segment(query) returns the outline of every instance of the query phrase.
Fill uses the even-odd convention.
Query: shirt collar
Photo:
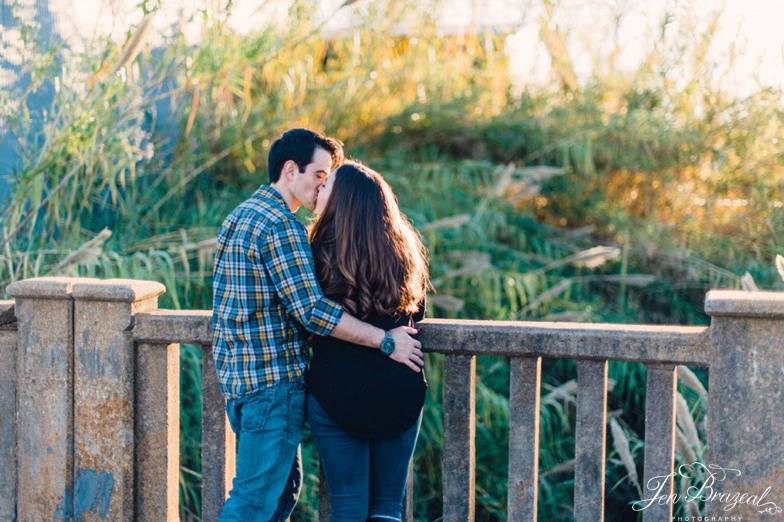
[[[282,195],[279,191],[270,185],[262,184],[257,190],[255,196],[259,198],[264,199],[270,200],[276,202],[286,210],[290,211],[289,207]]]

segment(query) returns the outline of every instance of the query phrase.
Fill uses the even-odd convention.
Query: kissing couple
[[[213,358],[229,421],[237,437],[236,469],[232,487],[221,513],[220,522],[277,522],[288,520],[300,493],[302,474],[300,445],[306,416],[317,447],[331,502],[332,522],[401,521],[407,475],[420,427],[426,388],[423,354],[414,323],[423,319],[429,281],[426,254],[419,236],[400,209],[390,187],[380,174],[360,163],[344,160],[342,142],[307,129],[289,129],[271,144],[268,160],[269,184],[264,184],[228,215],[219,231],[213,275]],[[315,213],[315,220],[307,230],[294,214],[302,205]]]

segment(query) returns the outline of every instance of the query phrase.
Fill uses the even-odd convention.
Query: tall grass
[[[745,271],[761,286],[782,287],[773,264],[781,231],[783,113],[780,93],[766,90],[745,98],[732,97],[701,80],[700,47],[687,42],[679,48],[680,83],[653,65],[667,60],[649,59],[634,75],[599,74],[585,86],[572,82],[567,61],[559,61],[562,82],[556,89],[512,95],[501,36],[440,36],[424,12],[411,37],[395,33],[395,24],[412,4],[376,3],[358,29],[349,35],[323,40],[305,4],[295,4],[290,15],[299,23],[263,26],[249,36],[234,33],[224,24],[225,11],[205,11],[202,43],[192,48],[177,34],[163,51],[145,48],[148,19],[131,28],[122,46],[103,41],[62,69],[44,52],[31,64],[37,82],[54,81],[57,93],[39,132],[32,133],[24,103],[1,103],[3,120],[20,139],[21,164],[13,176],[13,195],[0,211],[0,285],[24,277],[60,273],[159,280],[167,286],[162,307],[210,308],[214,237],[223,218],[265,179],[265,155],[271,139],[284,128],[305,124],[342,137],[351,153],[385,174],[428,247],[434,284],[428,314],[436,317],[705,324],[702,302],[706,288],[738,286]],[[570,520],[573,489],[575,366],[570,360],[545,360],[543,366],[539,508],[541,520]],[[608,520],[633,520],[630,502],[639,498],[644,429],[645,371],[642,364],[611,362],[609,405],[611,428],[607,470]],[[480,357],[477,374],[477,521],[505,519],[509,374],[504,358]],[[428,354],[428,400],[416,457],[416,519],[438,521],[441,511],[442,357]],[[182,348],[181,499],[183,517],[199,518],[200,354],[196,347]],[[681,370],[678,422],[678,462],[688,463],[704,453],[706,372]],[[294,519],[313,520],[316,510],[317,454],[305,440],[306,487]],[[556,53],[563,35],[549,34],[551,51]],[[672,48],[671,41],[660,41],[651,50]],[[164,105],[169,118],[157,118]]]

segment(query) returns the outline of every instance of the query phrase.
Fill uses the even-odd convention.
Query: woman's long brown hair
[[[325,295],[339,302],[353,315],[362,319],[375,315],[403,315],[415,312],[424,299],[429,285],[426,252],[418,234],[399,208],[392,190],[380,174],[361,164],[354,162],[345,162],[333,173],[336,177],[325,209],[311,228],[310,235],[317,275]]]

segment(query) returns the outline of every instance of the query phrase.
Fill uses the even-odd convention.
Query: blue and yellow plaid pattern
[[[230,399],[248,395],[283,379],[292,380],[303,377],[307,362],[306,340],[309,333],[328,336],[341,319],[342,311],[340,305],[324,296],[316,278],[312,254],[305,229],[290,210],[280,193],[268,185],[261,185],[251,198],[238,206],[225,220],[218,235],[213,278],[213,356],[219,383],[224,394]]]

